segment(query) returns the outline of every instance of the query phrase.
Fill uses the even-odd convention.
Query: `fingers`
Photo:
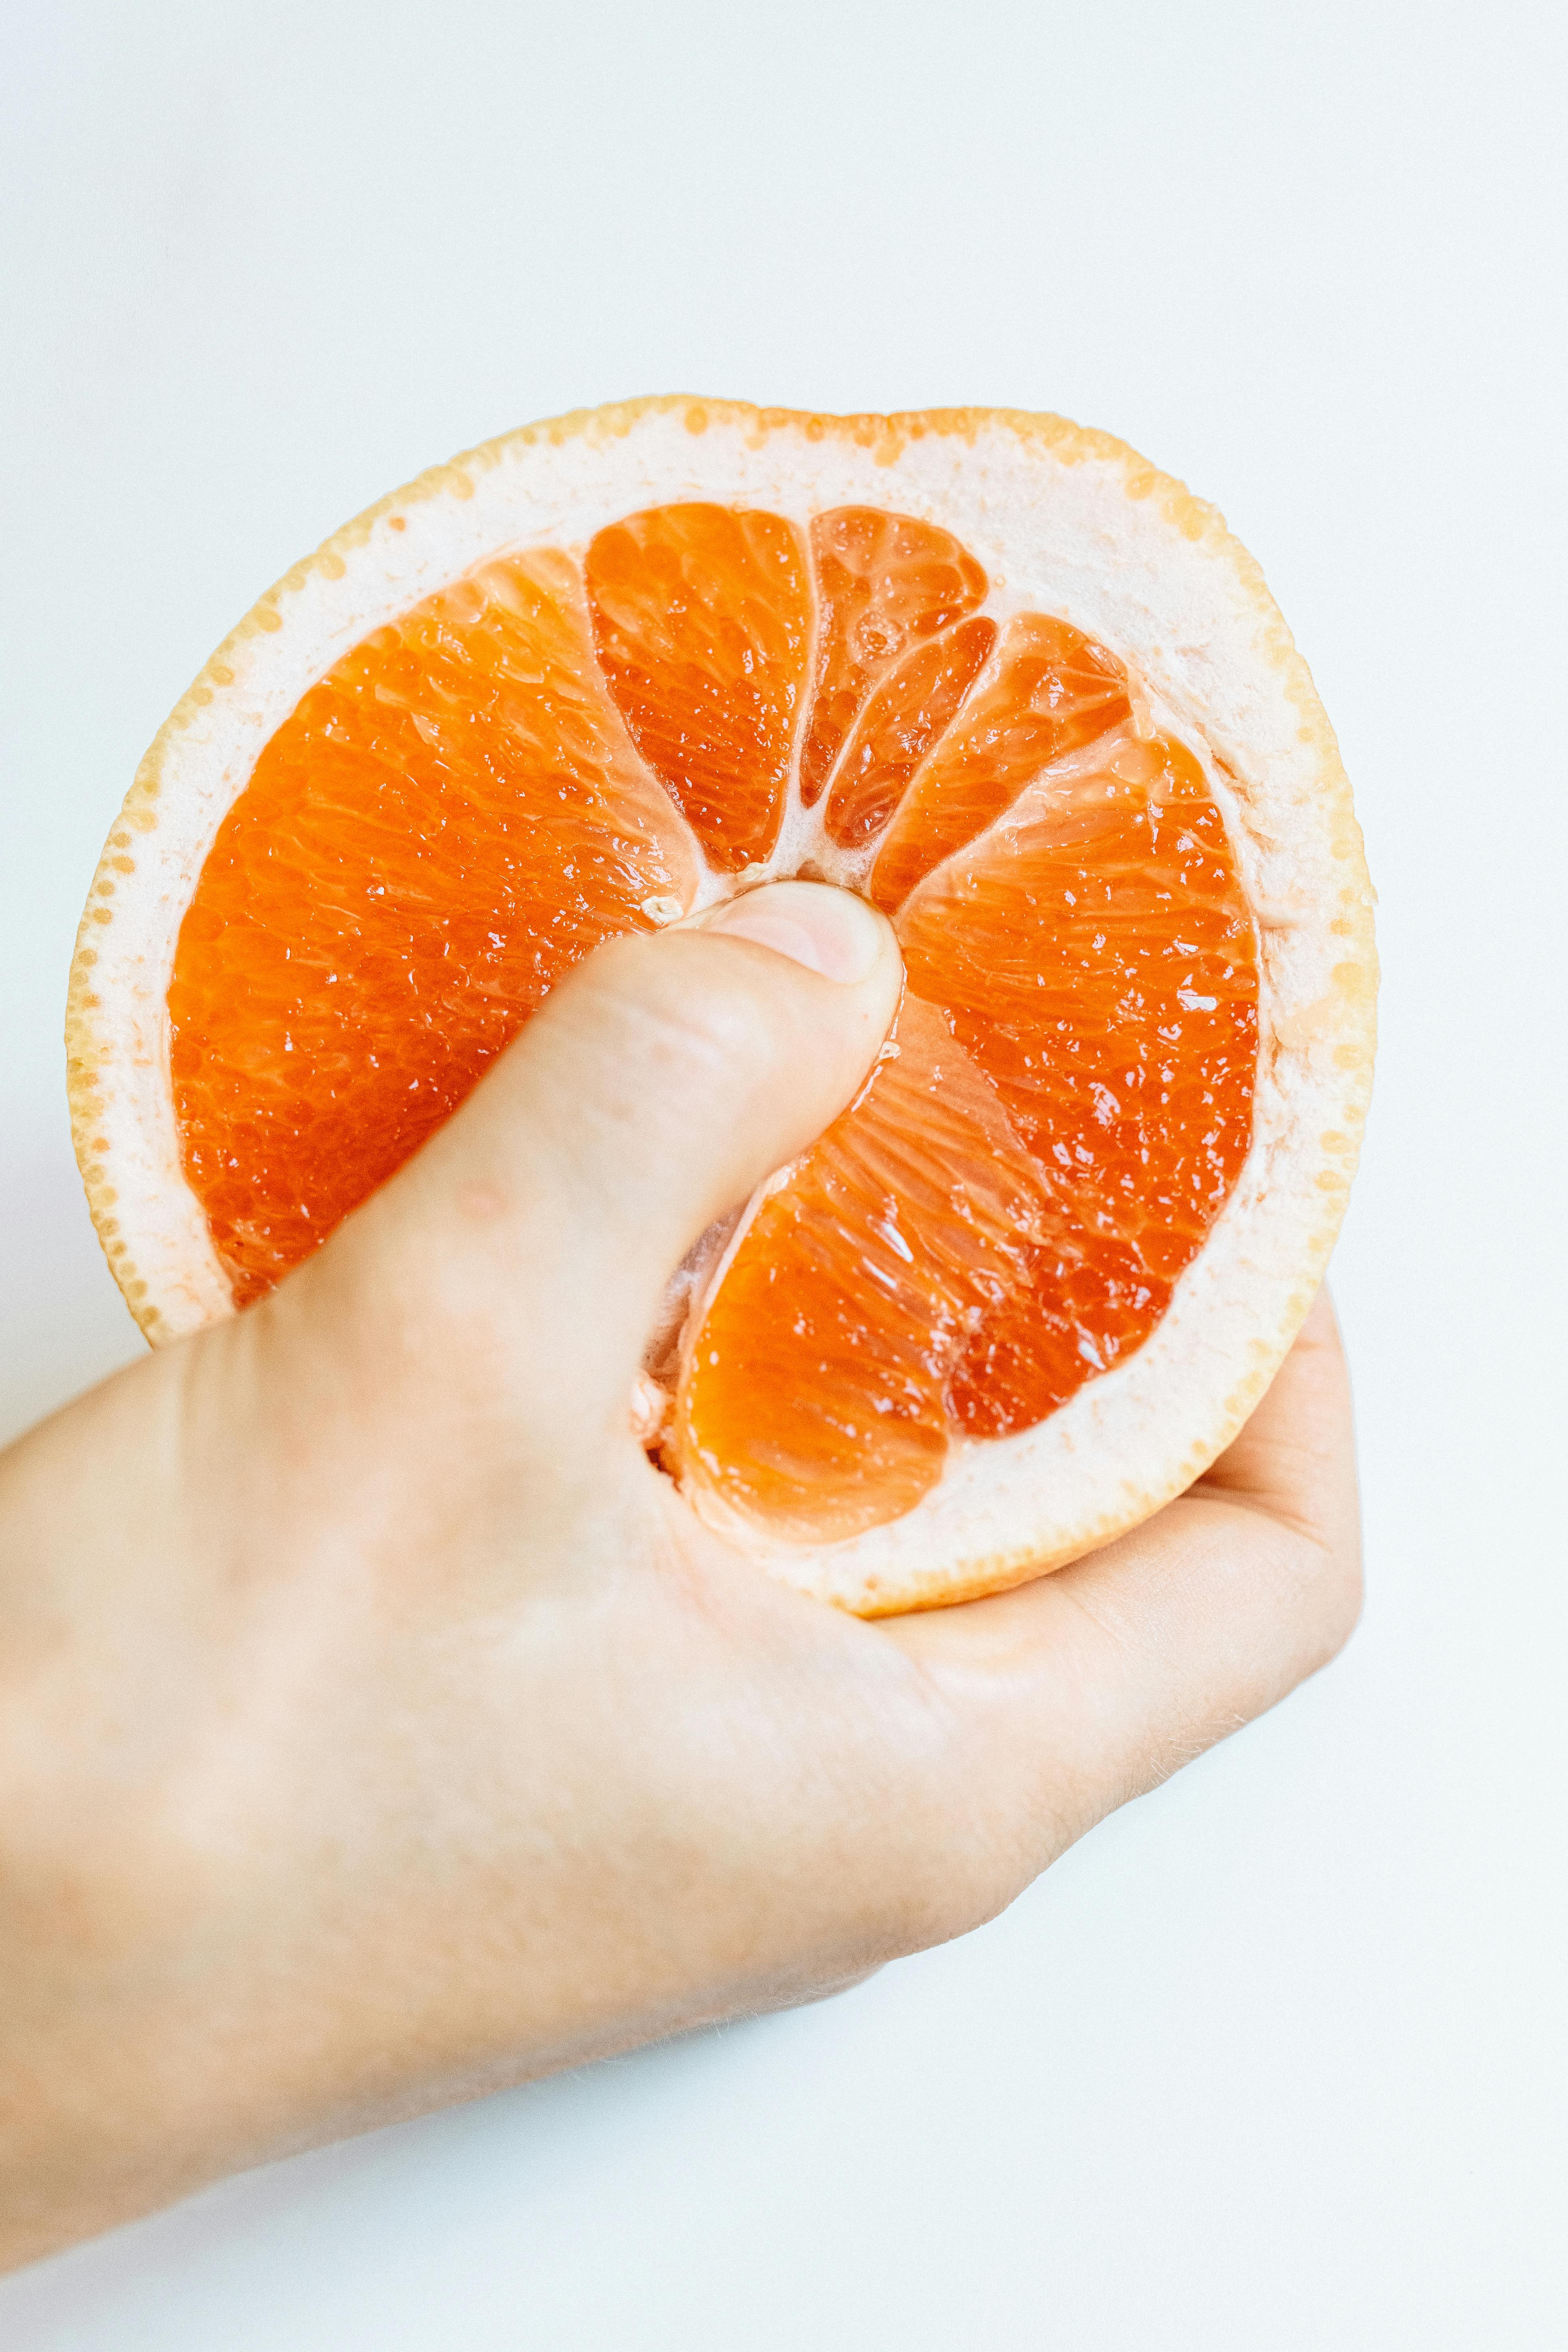
[[[1326,1286],[1321,1289],[1292,1348],[1267,1393],[1237,1437],[1190,1492],[1219,1497],[1258,1510],[1350,1555],[1358,1555],[1358,1505],[1348,1370],[1331,1300]]]
[[[860,898],[828,886],[789,882],[756,891],[668,932],[608,943],[556,990],[448,1125],[341,1234],[340,1275],[347,1261],[484,1348],[498,1340],[551,1364],[551,1391],[570,1413],[602,1406],[624,1419],[626,1392],[671,1272],[703,1231],[816,1137],[858,1090],[890,1025],[901,984],[901,961],[889,925]]]
[[[1353,1628],[1360,1603],[1360,1552],[1349,1386],[1332,1312],[1324,1295],[1243,1433],[1194,1487],[1130,1535],[1047,1579],[994,1599],[886,1626],[949,1693],[1001,1772],[1019,1760],[1020,1846],[1013,1860],[1022,1884],[1095,1821],[1270,1706],[1335,1654]]]

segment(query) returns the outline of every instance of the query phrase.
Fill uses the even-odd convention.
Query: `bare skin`
[[[629,1384],[668,1273],[703,1227],[810,1139],[855,1093],[893,1013],[900,975],[891,932],[846,895],[798,883],[754,893],[717,923],[604,949],[554,994],[447,1128],[268,1301],[115,1377],[0,1456],[0,2263],[17,2264],[259,2161],[715,2019],[810,1999],[993,1916],[1093,1822],[1278,1700],[1341,1647],[1359,1610],[1359,1544],[1348,1387],[1326,1297],[1244,1433],[1198,1485],[1139,1530],[1056,1576],[988,1601],[909,1619],[861,1623],[736,1568],[648,1466],[626,1423]]]

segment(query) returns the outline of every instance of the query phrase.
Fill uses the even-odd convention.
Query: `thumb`
[[[551,1397],[570,1413],[601,1410],[618,1417],[670,1274],[702,1231],[814,1139],[856,1095],[890,1025],[901,988],[900,955],[887,920],[848,890],[790,881],[760,888],[667,932],[606,942],[558,987],[444,1129],[346,1226],[317,1264],[374,1253],[376,1292],[447,1328],[464,1351],[514,1358],[518,1377],[547,1360]]]

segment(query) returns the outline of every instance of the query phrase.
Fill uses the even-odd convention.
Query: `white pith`
[[[1156,1330],[1138,1351],[1031,1432],[979,1444],[955,1439],[941,1483],[904,1517],[839,1544],[810,1549],[774,1540],[705,1502],[704,1517],[748,1559],[839,1605],[875,1610],[925,1605],[1053,1566],[1129,1526],[1201,1472],[1261,1391],[1305,1311],[1337,1228],[1354,1160],[1370,1071],[1372,965],[1368,887],[1331,736],[1279,617],[1247,560],[1215,518],[1116,446],[1043,420],[993,418],[917,436],[855,434],[716,405],[670,402],[510,438],[413,487],[299,568],[221,650],[159,740],[111,840],[84,921],[71,1019],[79,1153],[110,1259],[148,1335],[161,1341],[233,1311],[228,1285],[181,1167],[168,1069],[166,994],[179,924],[216,830],[269,737],[323,672],[363,636],[489,556],[542,542],[579,554],[597,529],[643,506],[693,497],[771,509],[804,528],[821,509],[855,502],[910,513],[948,528],[987,571],[993,617],[1032,609],[1063,616],[1128,661],[1148,702],[1148,721],[1179,735],[1201,759],[1230,830],[1259,931],[1261,1044],[1252,1149],[1235,1190]],[[697,905],[810,864],[827,879],[860,881],[876,850],[838,851],[794,785],[773,856],[737,878],[704,873]]]

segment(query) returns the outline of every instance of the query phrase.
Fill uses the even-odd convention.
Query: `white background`
[[[1365,1625],[1342,1660],[1283,1709],[1100,1830],[994,1927],[818,2009],[707,2035],[259,2173],[0,2286],[0,2342],[57,2352],[403,2352],[403,2347],[711,2352],[1528,2352],[1564,2345],[1564,1397],[1563,263],[1545,235],[1564,99],[1560,6],[1148,0],[544,5],[12,0],[5,87],[5,769],[0,1412],[16,1429],[139,1346],[98,1257],[68,1150],[58,1035],[71,934],[100,841],[142,749],[218,637],[298,553],[426,463],[528,418],[646,390],[689,390],[836,409],[978,402],[1056,409],[1120,434],[1218,502],[1265,565],[1341,731],[1383,897],[1384,1047],[1369,1146],[1335,1277],[1358,1384],[1371,1580]]]

